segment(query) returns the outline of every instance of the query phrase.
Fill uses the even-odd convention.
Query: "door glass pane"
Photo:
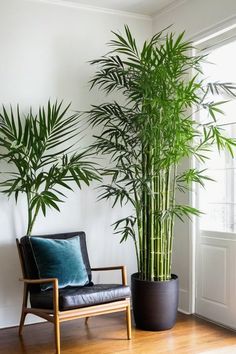
[[[218,153],[216,145],[214,151],[210,154],[210,158],[202,168],[208,168],[207,175],[216,181],[214,182],[205,182],[205,188],[200,188],[199,193],[199,208],[204,214],[200,219],[200,229],[212,231],[231,232],[236,232],[236,159],[231,157],[229,153],[225,152]],[[213,50],[208,57],[208,62],[203,64],[203,71],[205,76],[209,82],[236,82],[236,69],[235,64],[236,40],[230,43]],[[227,103],[222,107],[225,114],[219,117],[219,121],[228,136],[236,137],[236,100]],[[227,100],[227,97],[222,95],[218,100]],[[204,121],[207,117],[202,114],[201,121]]]

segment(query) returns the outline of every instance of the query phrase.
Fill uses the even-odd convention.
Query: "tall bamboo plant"
[[[199,215],[200,211],[188,205],[178,204],[176,197],[176,191],[186,192],[194,181],[204,186],[204,180],[209,179],[203,170],[192,168],[180,172],[180,166],[184,159],[193,157],[203,163],[215,143],[219,150],[228,149],[233,154],[232,148],[236,144],[235,140],[225,136],[223,129],[217,122],[217,116],[223,113],[220,108],[223,103],[214,97],[223,93],[229,98],[235,97],[235,86],[230,83],[214,83],[208,84],[202,79],[201,62],[206,58],[192,55],[192,44],[184,39],[184,33],[177,36],[164,30],[154,36],[139,49],[127,25],[124,36],[118,33],[113,33],[115,37],[110,43],[111,51],[104,56],[90,63],[98,68],[90,86],[96,86],[107,94],[115,91],[122,100],[105,103],[95,106],[88,112],[91,125],[103,127],[101,134],[95,137],[94,148],[98,154],[110,155],[110,162],[108,167],[103,168],[102,174],[110,177],[110,182],[102,186],[101,199],[113,199],[113,206],[118,202],[122,205],[128,202],[133,206],[133,213],[122,219],[116,221],[113,226],[116,233],[121,233],[121,243],[130,237],[134,240],[139,271],[141,279],[163,281],[171,279],[171,266],[175,217],[184,220],[185,216]],[[198,119],[201,108],[208,113],[207,122],[201,124]],[[189,77],[194,70],[195,76]]]
[[[69,109],[70,105],[63,107],[62,102],[53,104],[49,101],[46,107],[39,107],[38,114],[34,114],[31,108],[26,115],[21,114],[19,107],[14,111],[12,107],[8,110],[3,106],[0,115],[0,159],[6,161],[10,167],[10,171],[2,173],[5,177],[0,183],[1,191],[5,193],[9,196],[14,195],[16,202],[20,193],[23,193],[27,199],[28,220],[27,235],[31,234],[36,219],[40,210],[46,215],[47,208],[53,208],[60,211],[58,204],[62,202],[65,195],[62,191],[66,189],[73,190],[71,182],[75,182],[77,187],[81,188],[83,184],[89,185],[91,181],[99,179],[94,164],[90,161],[91,153],[88,149],[78,152],[76,145],[78,141],[79,125],[80,120],[78,114],[69,115]]]

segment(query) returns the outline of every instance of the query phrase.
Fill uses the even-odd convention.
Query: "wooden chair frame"
[[[59,295],[58,280],[57,278],[37,279],[26,279],[24,265],[19,241],[16,240],[23,276],[24,278],[18,279],[24,283],[23,298],[22,308],[19,329],[19,335],[21,336],[25,320],[26,314],[32,314],[40,317],[54,324],[54,334],[55,338],[56,354],[61,354],[60,345],[60,323],[63,322],[80,318],[85,318],[87,323],[89,317],[90,317],[117,312],[126,311],[127,339],[131,339],[131,320],[130,299],[128,298],[107,303],[70,310],[60,311],[59,308]],[[42,284],[45,283],[53,283],[53,309],[44,309],[27,307],[29,291],[29,286],[33,284]],[[107,267],[91,268],[91,271],[106,271],[121,270],[122,284],[127,285],[126,266],[113,266],[111,267]]]

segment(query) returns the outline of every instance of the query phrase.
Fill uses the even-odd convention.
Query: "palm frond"
[[[47,207],[59,210],[58,204],[63,200],[59,198],[65,195],[57,188],[63,188],[69,190],[73,190],[70,182],[75,182],[80,189],[84,184],[88,185],[94,180],[100,179],[96,170],[96,165],[91,160],[91,150],[86,150],[74,153],[72,150],[78,141],[79,132],[78,130],[80,117],[77,113],[69,115],[70,104],[64,107],[63,102],[56,102],[52,104],[49,100],[45,108],[40,106],[36,115],[30,107],[28,114],[22,116],[18,105],[15,113],[12,107],[8,110],[4,105],[0,114],[0,147],[2,151],[0,157],[2,159],[14,166],[16,172],[9,173],[9,178],[1,182],[0,186],[3,192],[10,196],[14,194],[17,202],[19,193],[26,194],[28,203],[28,227],[27,234],[30,234],[36,218],[40,210],[46,215]]]

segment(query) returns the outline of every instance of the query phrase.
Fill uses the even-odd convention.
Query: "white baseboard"
[[[189,291],[185,289],[181,288],[179,290],[179,302],[178,311],[185,314],[191,314],[189,303]]]
[[[191,315],[192,313],[186,311],[178,307],[178,312],[188,315]]]
[[[20,308],[16,306],[12,307],[13,306],[9,307],[0,308],[0,329],[15,327],[19,326],[20,316],[21,312],[21,308]],[[25,324],[33,324],[38,323],[46,321],[45,320],[33,315],[29,314],[28,314],[25,321]]]

